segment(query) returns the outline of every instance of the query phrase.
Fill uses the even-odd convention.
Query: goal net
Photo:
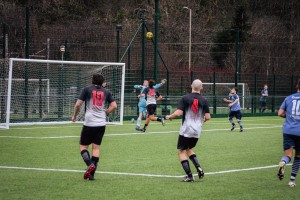
[[[7,128],[11,125],[54,124],[63,123],[71,123],[71,118],[73,113],[73,109],[82,89],[87,86],[91,85],[93,74],[102,74],[105,79],[106,87],[112,94],[117,103],[118,107],[107,119],[107,124],[123,124],[123,118],[124,94],[125,72],[125,63],[92,62],[70,61],[46,60],[24,59],[11,58],[8,65],[4,66],[3,75],[0,79],[1,98],[0,105],[1,109],[0,128]],[[76,121],[84,121],[85,105],[82,105]]]
[[[216,105],[221,108],[223,107],[227,107],[228,103],[224,103],[223,98],[229,98],[229,95],[231,88],[235,86],[235,83],[215,83],[215,86],[214,83],[203,83],[203,93],[207,96],[215,96],[216,98]],[[247,83],[238,83],[238,92],[237,94],[239,95],[240,103],[242,109],[249,108],[251,107],[251,98],[250,90]]]

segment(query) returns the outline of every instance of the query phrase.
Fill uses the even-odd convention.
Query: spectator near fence
[[[268,94],[268,87],[266,83],[264,86],[264,88],[261,92],[260,103],[260,112],[264,112],[266,109],[266,101]]]

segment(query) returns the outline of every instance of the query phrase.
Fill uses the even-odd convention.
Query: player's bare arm
[[[78,114],[80,108],[83,102],[83,101],[78,99],[74,107],[74,110],[72,118],[72,122],[76,122],[76,117]]]
[[[205,122],[211,119],[211,117],[210,113],[205,113],[204,117],[203,122]]]
[[[279,109],[278,114],[279,117],[286,118],[286,114],[285,110],[281,109]]]
[[[164,98],[160,95],[156,100],[157,101],[159,101],[163,99]]]
[[[171,120],[182,115],[183,115],[183,111],[178,109],[172,114],[167,116],[166,115],[166,119]]]
[[[236,100],[228,105],[230,107],[237,103],[239,100],[240,99],[236,99]]]
[[[231,100],[229,100],[225,98],[224,97],[223,101],[229,103],[231,103]]]
[[[114,111],[117,107],[117,105],[115,101],[111,102],[109,107],[106,111],[106,113],[107,115]]]

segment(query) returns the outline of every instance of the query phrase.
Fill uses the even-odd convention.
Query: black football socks
[[[182,166],[184,170],[188,177],[192,177],[193,176],[190,168],[188,160],[184,160],[182,161],[181,162]]]
[[[99,160],[99,157],[96,157],[92,156],[92,159],[91,159],[94,165],[95,165],[95,169],[91,172],[91,175],[94,176],[95,172],[96,171]]]
[[[196,154],[193,154],[189,156],[190,159],[193,163],[196,169],[198,170],[198,167],[201,167],[197,157]]]
[[[89,154],[88,150],[82,150],[81,153],[81,155],[83,159],[87,166],[90,166],[92,163],[90,158],[90,154]]]

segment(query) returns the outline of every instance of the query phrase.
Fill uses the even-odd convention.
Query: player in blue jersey
[[[300,80],[299,78],[296,88],[297,92],[285,98],[284,102],[282,103],[278,112],[278,116],[285,118],[285,121],[282,128],[283,136],[283,142],[284,154],[279,163],[279,169],[277,174],[279,179],[282,180],[284,176],[284,169],[286,165],[290,162],[293,154],[293,150],[295,149],[295,155],[294,160],[292,166],[292,171],[289,183],[288,185],[291,187],[296,187],[295,179],[299,170],[300,164]]]
[[[233,117],[235,117],[240,127],[240,132],[243,132],[243,127],[241,119],[242,119],[241,106],[240,108],[239,96],[237,95],[238,89],[239,88],[233,87],[231,90],[231,100],[229,100],[225,98],[223,100],[228,103],[229,108],[230,106],[229,121],[232,125],[231,131],[233,131],[236,127],[236,126],[233,120]]]
[[[146,101],[145,96],[142,96],[144,90],[148,87],[149,83],[148,80],[144,80],[143,85],[134,85],[135,90],[136,89],[140,89],[140,94],[138,95],[139,101],[138,105],[139,111],[139,115],[137,119],[137,121],[136,130],[140,130],[140,128],[141,122],[143,117],[146,117]],[[153,88],[156,89],[160,88],[163,84],[165,84],[167,80],[165,79],[164,78],[161,82],[161,83],[154,85]]]
[[[200,92],[202,89],[202,83],[199,79],[195,79],[191,85],[192,89],[192,93],[186,95],[182,97],[179,103],[176,111],[172,114],[167,116],[166,119],[172,120],[174,118],[183,115],[182,120],[182,124],[181,126],[177,144],[178,154],[180,160],[183,168],[186,173],[186,178],[182,181],[187,182],[194,182],[194,178],[189,165],[187,155],[194,165],[198,173],[199,179],[202,179],[204,176],[204,172],[195,153],[194,153],[193,149],[196,145],[201,134],[202,126],[204,122],[210,119],[209,106],[207,100],[201,96]]]
[[[260,112],[264,112],[266,109],[266,100],[268,96],[268,87],[266,83],[264,86],[264,88],[261,92],[260,103]]]

